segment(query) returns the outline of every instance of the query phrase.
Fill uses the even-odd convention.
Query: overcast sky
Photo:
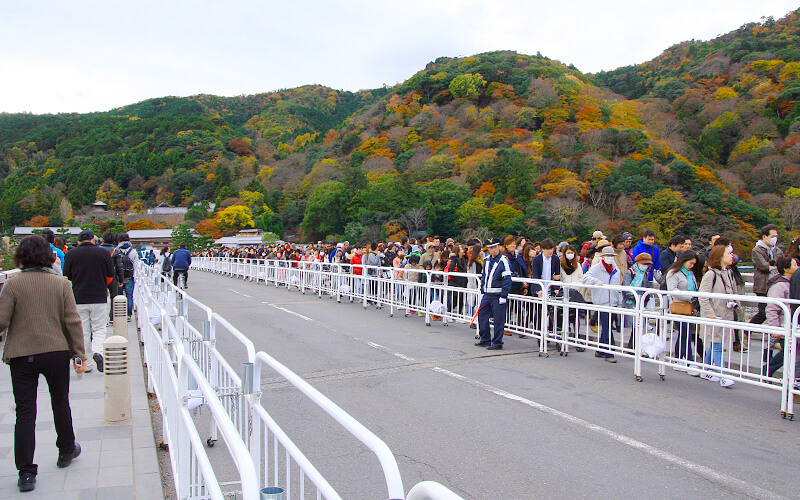
[[[673,0],[667,1],[589,0],[405,0],[401,2],[374,0],[298,0],[280,3],[267,0],[160,0],[112,1],[67,0],[1,0],[0,21],[0,111],[45,113],[103,111],[158,96],[206,93],[226,96],[257,93],[315,83],[346,90],[374,88],[404,81],[437,57],[467,55],[505,48],[527,54],[540,54],[575,66],[583,72],[595,72],[650,60],[675,43],[690,39],[707,40],[769,15],[778,19],[799,6],[794,0]]]

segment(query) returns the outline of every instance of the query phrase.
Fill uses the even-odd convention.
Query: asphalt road
[[[536,340],[508,337],[503,351],[488,351],[473,345],[474,331],[462,324],[424,326],[424,320],[350,303],[192,270],[189,293],[218,312],[252,340],[255,345],[295,371],[385,441],[398,461],[406,491],[422,479],[440,482],[466,499],[592,498],[798,498],[797,474],[800,455],[800,423],[779,418],[779,393],[739,383],[732,389],[670,370],[662,383],[653,366],[644,366],[644,383],[633,379],[633,361],[621,359],[614,366],[594,357],[591,351],[539,358]],[[271,372],[262,377],[263,405],[344,498],[361,499],[388,498],[377,458],[323,412]],[[219,333],[217,346],[236,368],[245,354],[233,339]],[[224,451],[218,446],[209,451],[221,469],[225,469]]]

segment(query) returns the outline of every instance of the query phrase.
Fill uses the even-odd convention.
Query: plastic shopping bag
[[[641,342],[642,355],[651,358],[656,358],[666,351],[666,343],[654,333],[647,333],[642,335]]]

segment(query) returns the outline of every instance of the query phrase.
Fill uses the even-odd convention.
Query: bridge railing
[[[389,499],[405,498],[399,469],[393,455],[384,442],[301,378],[264,352],[256,353],[251,341],[221,316],[174,285],[160,273],[152,268],[142,265],[137,271],[137,313],[144,328],[158,332],[157,324],[165,332],[166,344],[180,346],[180,354],[192,359],[193,381],[202,376],[205,386],[214,391],[216,411],[222,411],[227,417],[226,428],[222,428],[216,418],[212,419],[212,433],[206,444],[213,447],[218,430],[235,430],[241,445],[247,449],[259,484],[271,485],[280,484],[285,487],[286,498],[306,498],[307,493],[322,498],[337,499],[341,497],[291,439],[277,424],[261,401],[261,373],[265,368],[276,372],[334,419],[376,455],[382,468]],[[246,262],[206,264],[204,269],[234,277],[259,281],[258,273],[268,271],[264,265]],[[240,376],[216,348],[217,335],[221,329],[231,336],[247,352]],[[174,379],[173,366],[157,359],[152,369],[162,368],[154,375],[153,386],[160,387],[164,372]],[[315,274],[293,274],[313,285]],[[163,412],[175,406],[175,402],[167,398]],[[197,403],[209,404],[204,395],[196,395]],[[150,313],[158,309],[158,320],[154,321]],[[291,286],[291,274],[282,278]],[[460,498],[451,492],[449,496],[440,498]],[[297,281],[302,290],[306,283]],[[152,336],[142,335],[154,343]],[[225,435],[226,444],[231,435]]]
[[[768,361],[775,340],[793,336],[791,305],[800,305],[800,301],[783,300],[751,295],[725,295],[625,287],[587,285],[580,283],[512,278],[521,292],[508,296],[506,332],[539,339],[539,356],[549,356],[550,344],[555,344],[560,355],[568,355],[570,348],[588,349],[605,354],[634,359],[634,377],[640,381],[644,378],[643,365],[654,365],[661,380],[666,379],[666,368],[671,367],[709,377],[718,377],[775,391],[780,394],[781,415],[794,417],[790,394],[796,394],[793,371],[797,353],[794,344],[782,349],[784,364],[780,374],[770,373]],[[247,279],[248,266],[253,266],[268,278],[267,283],[328,297],[361,302],[365,306],[387,307],[391,316],[397,311],[423,317],[427,325],[440,320],[444,327],[453,322],[475,323],[480,296],[477,276],[465,273],[449,273],[420,269],[405,269],[295,261],[260,260],[244,263],[246,259],[196,258],[198,269],[236,269],[229,275]],[[684,300],[686,296],[725,299],[753,305],[763,304],[778,308],[782,318],[780,326],[671,314],[670,305],[676,298]],[[610,307],[583,300],[583,291],[610,290],[621,293],[626,300]],[[653,333],[667,348],[657,357],[649,357],[642,348],[644,342],[652,342],[652,337]],[[598,317],[613,323],[618,333],[601,344],[600,335],[603,326]],[[716,350],[706,359],[705,351],[713,346]],[[739,320],[744,320],[742,308],[738,306]],[[701,343],[706,349],[696,349]],[[533,292],[542,289],[542,295]]]

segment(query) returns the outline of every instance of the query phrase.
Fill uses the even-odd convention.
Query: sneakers
[[[591,325],[590,323],[590,329],[594,332],[596,333],[598,331],[597,326],[598,325]]]
[[[73,459],[77,458],[81,453],[81,447],[79,443],[75,442],[73,451],[70,453],[59,453],[57,463],[56,465],[60,468],[66,467],[70,465]]]
[[[23,473],[18,480],[18,487],[20,492],[26,492],[34,490],[36,481],[36,475],[32,473]]]
[[[104,363],[103,356],[99,353],[94,353],[93,355],[93,359],[98,370],[98,372],[103,373],[104,371]]]
[[[612,356],[610,357],[605,357],[605,361],[609,363],[617,363],[617,360]]]
[[[719,383],[721,387],[726,388],[730,388],[736,384],[733,380],[725,378],[721,378]]]
[[[700,376],[700,372],[698,370],[698,366],[693,364],[689,364],[687,367],[686,371],[687,375],[694,377],[698,377]]]
[[[712,382],[720,382],[720,377],[708,374],[702,374],[701,377],[702,378],[706,380],[708,380]]]
[[[687,372],[687,368],[686,365],[682,364],[680,365],[673,365],[672,368],[673,370],[681,372]]]

